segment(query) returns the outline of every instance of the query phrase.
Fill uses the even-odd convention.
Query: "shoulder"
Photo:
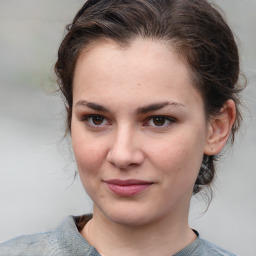
[[[57,241],[55,232],[45,232],[47,233],[43,233],[31,235],[21,236],[0,244],[0,255],[7,256],[11,256],[18,255],[23,256],[38,255],[46,255],[57,248]]]
[[[236,256],[236,255],[213,244],[203,239],[201,239],[198,232],[194,230],[197,236],[196,240],[195,240],[190,244],[182,250],[174,255],[175,256],[220,256]]]
[[[214,244],[203,239],[199,238],[199,247],[202,252],[202,255],[213,256],[236,256],[236,255]]]
[[[43,256],[50,256],[85,255],[95,255],[95,249],[88,244],[80,234],[76,226],[74,217],[70,216],[59,226],[56,230],[37,234],[21,236],[0,244],[0,255],[3,256]]]

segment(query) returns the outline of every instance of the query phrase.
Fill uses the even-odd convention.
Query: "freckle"
[[[140,82],[139,84],[138,82],[138,86],[141,86]]]

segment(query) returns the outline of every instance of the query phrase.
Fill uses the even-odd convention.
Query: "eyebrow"
[[[137,114],[145,114],[149,112],[151,112],[159,110],[169,105],[176,107],[185,107],[185,105],[181,104],[181,103],[165,101],[166,102],[162,102],[150,104],[142,107],[139,107],[136,111]],[[75,108],[77,106],[87,107],[94,110],[102,112],[110,112],[107,108],[103,106],[93,102],[89,102],[84,100],[80,100],[75,104]]]
[[[186,106],[180,103],[174,102],[165,101],[167,102],[154,103],[143,107],[138,108],[137,113],[138,114],[144,114],[150,112],[156,111],[161,109],[164,108],[164,107],[169,105],[177,107],[184,107]]]
[[[108,109],[103,106],[96,103],[90,102],[88,102],[84,100],[80,100],[74,105],[77,106],[82,106],[87,107],[94,110],[102,112],[111,112]]]

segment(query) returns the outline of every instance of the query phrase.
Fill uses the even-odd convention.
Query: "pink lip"
[[[106,184],[111,191],[115,194],[119,196],[124,196],[129,197],[127,196],[132,196],[136,195],[140,193],[152,185],[153,183],[151,182],[133,179],[125,180],[112,179],[114,180],[109,180],[105,181]]]

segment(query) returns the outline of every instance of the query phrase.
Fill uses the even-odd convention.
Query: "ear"
[[[204,154],[209,155],[215,155],[219,153],[225,145],[229,137],[231,129],[235,121],[236,115],[236,109],[235,104],[233,100],[228,100],[223,106],[221,110],[215,115],[210,118],[208,125],[207,139],[205,147]]]

